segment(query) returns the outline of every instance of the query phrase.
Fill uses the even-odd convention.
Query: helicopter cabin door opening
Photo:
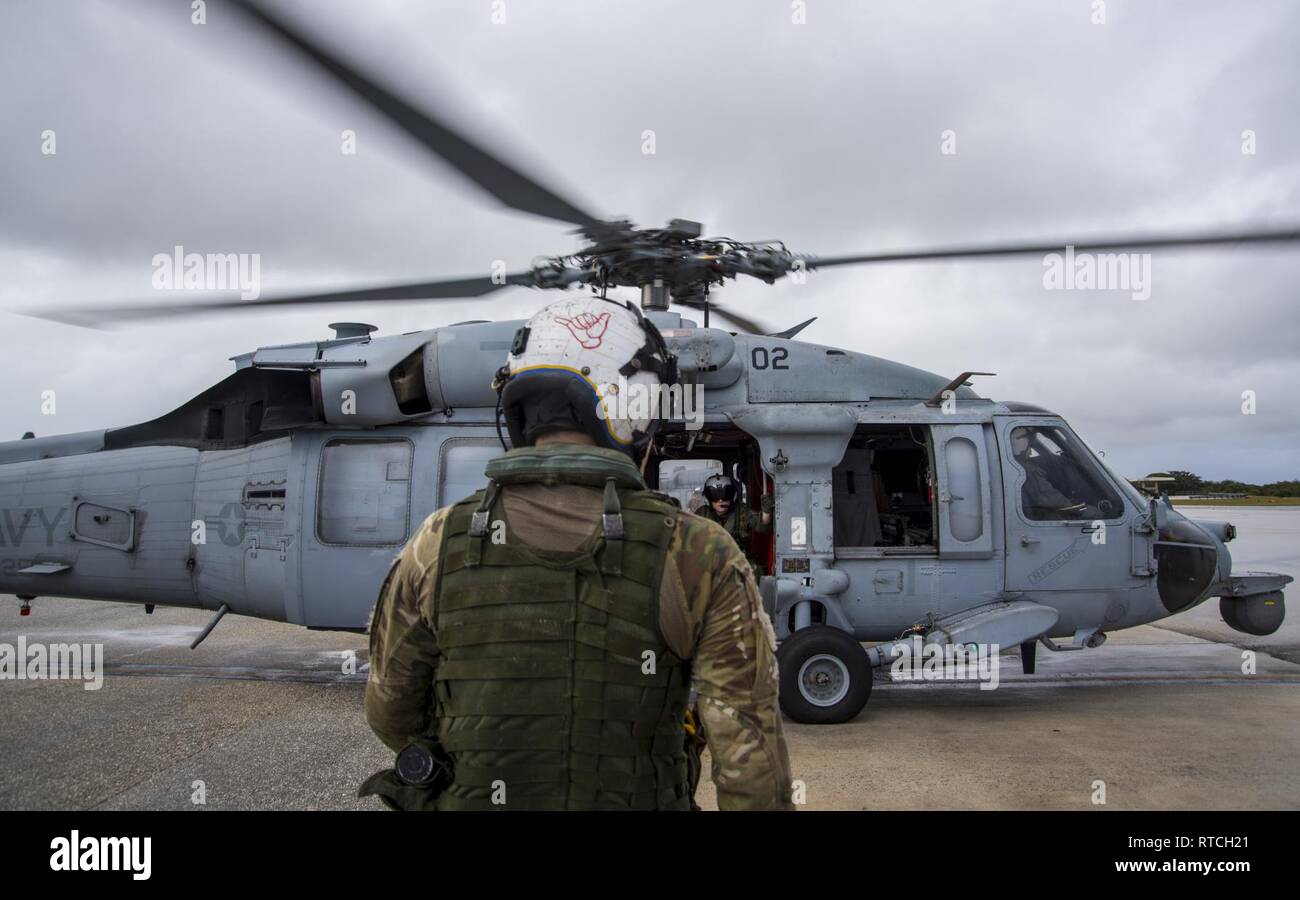
[[[758,441],[742,430],[728,425],[720,427],[706,427],[700,430],[668,430],[660,434],[646,471],[649,486],[672,497],[687,511],[702,513],[707,503],[703,495],[703,487],[708,478],[717,474],[731,475],[741,487],[737,505],[747,507],[756,521],[761,521],[762,496],[773,491],[773,483],[760,466]],[[753,533],[742,550],[762,574],[770,574],[773,566],[773,529]]]
[[[893,555],[934,555],[937,551],[933,469],[927,430],[924,426],[862,426],[857,427],[839,464],[832,470],[833,529],[837,555],[851,558]]]
[[[993,556],[994,522],[987,428],[975,423],[948,425],[859,425],[832,476],[836,557],[845,559],[908,556],[936,556],[948,559],[981,559]]]
[[[997,598],[1001,588],[1002,561],[995,558],[1000,520],[993,501],[1000,498],[999,485],[990,477],[994,443],[988,426],[979,424],[904,424],[864,423],[857,426],[841,459],[831,472],[835,566],[849,576],[850,588],[840,596],[840,606],[858,640],[890,640],[928,614],[937,617]]]

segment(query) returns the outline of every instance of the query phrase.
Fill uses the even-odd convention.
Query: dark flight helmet
[[[718,474],[710,477],[705,483],[703,491],[705,498],[710,502],[721,500],[735,503],[739,493],[739,487],[734,478],[724,474]]]

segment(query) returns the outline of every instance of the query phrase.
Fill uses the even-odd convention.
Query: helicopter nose
[[[1171,510],[1169,519],[1159,531],[1155,552],[1157,564],[1157,586],[1161,602],[1170,613],[1180,612],[1205,599],[1215,583],[1226,581],[1231,570],[1231,556],[1223,542],[1212,530]]]

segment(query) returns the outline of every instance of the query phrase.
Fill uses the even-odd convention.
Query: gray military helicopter
[[[244,301],[215,299],[181,305],[66,309],[33,313],[82,325],[203,311],[481,297],[508,287],[639,289],[643,312],[660,327],[687,383],[705,389],[702,428],[668,422],[652,447],[646,470],[649,484],[679,489],[684,459],[737,476],[753,509],[764,492],[775,496],[774,528],[744,549],[767,568],[759,588],[780,640],[781,702],[787,714],[801,722],[838,723],[856,716],[870,697],[873,666],[884,666],[915,637],[934,647],[1018,646],[1025,672],[1032,672],[1038,643],[1053,651],[1097,648],[1109,632],[1158,620],[1217,596],[1226,623],[1247,634],[1270,634],[1283,620],[1285,575],[1231,572],[1231,524],[1190,520],[1161,499],[1148,499],[1106,467],[1059,415],[1035,405],[981,398],[968,385],[975,372],[946,377],[864,354],[796,340],[808,322],[777,332],[712,299],[711,291],[741,274],[766,281],[838,265],[1049,253],[1072,244],[1079,252],[1296,242],[1300,229],[970,246],[821,258],[789,252],[783,245],[703,237],[700,224],[678,219],[659,229],[599,219],[383,88],[259,5],[238,0],[250,23],[270,30],[508,207],[577,225],[588,246],[516,273]],[[0,443],[0,591],[17,594],[26,614],[35,596],[57,596],[205,608],[216,613],[194,646],[229,612],[325,629],[363,629],[389,562],[427,515],[481,487],[485,461],[502,451],[492,380],[522,322],[473,321],[386,337],[359,323],[334,324],[332,338],[261,348],[235,356],[235,372],[164,416],[137,425]],[[701,325],[670,309],[672,303],[700,313]]]

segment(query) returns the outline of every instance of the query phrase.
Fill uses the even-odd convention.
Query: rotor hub
[[[582,230],[592,243],[570,256],[549,258],[531,270],[534,287],[559,287],[581,281],[599,289],[618,286],[639,288],[642,305],[645,310],[666,311],[672,303],[695,308],[706,308],[708,289],[743,274],[771,283],[792,270],[797,259],[779,242],[745,243],[727,238],[702,238],[703,225],[689,220],[673,219],[663,228],[636,228],[626,221],[604,223],[602,227]]]
[[[670,288],[660,279],[656,279],[652,282],[641,284],[641,306],[645,310],[668,311],[672,297]]]

